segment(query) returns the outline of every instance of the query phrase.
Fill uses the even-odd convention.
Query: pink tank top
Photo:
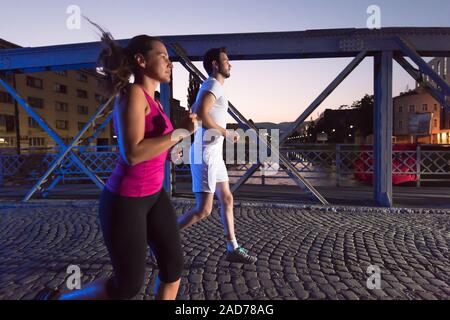
[[[167,150],[154,158],[137,164],[133,166],[128,165],[121,155],[117,164],[106,184],[106,188],[113,193],[129,197],[145,197],[156,193],[162,188],[164,177],[164,165],[169,151]],[[145,138],[157,137],[164,135],[174,130],[170,120],[162,110],[162,106],[148,95],[143,88],[143,91],[150,106],[151,112],[145,118]],[[115,117],[114,119],[114,127],[115,125]]]

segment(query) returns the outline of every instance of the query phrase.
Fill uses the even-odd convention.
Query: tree
[[[356,101],[352,104],[352,108],[359,110],[357,127],[360,131],[362,136],[367,136],[373,133],[373,118],[374,100],[374,96],[366,94],[361,100]]]

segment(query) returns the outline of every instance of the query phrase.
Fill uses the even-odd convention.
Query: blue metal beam
[[[91,119],[77,135],[69,145],[66,145],[56,132],[34,111],[32,107],[27,104],[15,91],[7,82],[0,78],[0,86],[3,86],[6,90],[38,124],[62,149],[62,150],[55,160],[44,174],[27,194],[23,200],[24,201],[28,201],[37,190],[41,190],[41,186],[46,182],[53,171],[61,165],[62,161],[66,155],[70,154],[71,159],[99,188],[103,188],[104,184],[102,180],[96,175],[86,168],[84,164],[77,155],[71,150],[78,142],[81,136],[87,131],[91,124],[114,98],[113,96],[95,112]]]
[[[299,173],[296,168],[284,155],[280,154],[278,148],[272,149],[265,139],[258,130],[258,128],[247,120],[229,101],[228,103],[229,106],[228,111],[238,123],[242,127],[247,127],[254,130],[257,134],[258,142],[262,142],[260,147],[268,148],[271,152],[276,154],[281,162],[285,167],[284,169],[293,180],[303,189],[308,189],[311,194],[324,205],[328,204],[327,200],[303,177]],[[179,44],[172,44],[171,48],[179,57],[183,61],[183,65],[188,65],[187,70],[195,75],[202,82],[206,77],[196,68],[185,54],[186,51],[179,46]]]
[[[368,55],[372,55],[377,51],[400,51],[399,43],[395,40],[397,36],[407,36],[413,46],[421,56],[450,56],[450,28],[385,28],[380,30],[358,29],[339,29],[262,33],[219,34],[201,35],[160,36],[166,44],[178,43],[189,52],[188,58],[192,61],[201,61],[206,50],[212,47],[226,46],[230,58],[234,60],[291,59],[314,58],[353,57],[362,51],[368,51]],[[0,50],[0,70],[15,70],[21,72],[41,71],[45,70],[91,68],[96,67],[96,60],[101,49],[100,42],[74,44],[31,48],[9,49]],[[121,45],[126,45],[130,39],[118,40]],[[177,57],[173,54],[172,59],[178,61]]]
[[[367,53],[365,51],[358,54],[340,73],[324,90],[305,110],[294,122],[291,126],[286,132],[280,139],[280,147],[284,144],[292,133],[292,132],[296,130],[319,105],[336,89],[339,85],[362,61],[365,57]],[[247,171],[233,186],[232,189],[233,192],[237,190],[241,185],[245,183],[260,166],[261,164],[253,164]]]
[[[112,119],[113,117],[113,109],[107,113],[106,117],[99,127],[97,127],[93,133],[86,141],[86,146],[89,146],[92,141],[96,138],[98,134],[102,132]],[[105,115],[101,115],[102,118]]]
[[[391,207],[393,203],[392,200],[392,134],[393,118],[392,77],[393,53],[384,51],[375,55],[374,64],[374,141],[373,149],[374,165],[374,192],[375,200],[379,206]]]
[[[419,67],[421,73],[428,75],[438,86],[439,90],[437,91],[441,91],[444,96],[450,97],[450,88],[449,84],[434,71],[427,62],[423,60],[411,43],[411,42],[403,38],[399,37],[398,36],[397,41],[403,52],[406,55]]]
[[[171,91],[170,84],[161,83],[160,88],[160,100],[164,110],[165,114],[170,118],[170,105]],[[165,162],[165,168],[163,186],[168,195],[171,196],[172,192],[171,177],[171,162],[167,160]]]
[[[395,60],[426,90],[432,97],[442,105],[445,109],[450,111],[450,104],[448,100],[444,94],[438,90],[432,87],[424,80],[422,75],[420,71],[416,69],[404,58],[400,56],[395,56]]]

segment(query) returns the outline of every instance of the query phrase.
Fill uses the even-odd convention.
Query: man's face
[[[222,75],[225,78],[229,78],[230,76],[231,65],[229,62],[229,60],[227,54],[223,52],[221,52],[220,55],[220,60],[218,66],[218,73]]]

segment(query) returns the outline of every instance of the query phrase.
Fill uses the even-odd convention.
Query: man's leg
[[[233,202],[233,196],[230,189],[228,180],[224,182],[218,182],[216,185],[216,192],[215,190],[216,195],[219,200],[220,204],[220,213],[224,229],[225,235],[228,241],[235,239],[234,225]]]
[[[227,251],[228,251],[226,259],[231,262],[248,263],[255,263],[257,260],[257,258],[249,254],[247,250],[239,246],[236,239],[235,235],[234,226],[234,216],[233,207],[234,205],[233,196],[229,187],[229,181],[225,181],[223,182],[218,182],[216,185],[216,195],[220,202],[220,212],[225,234],[227,239]]]
[[[195,192],[196,202],[196,206],[192,209],[178,218],[179,227],[181,231],[182,230],[194,224],[198,221],[209,216],[211,214],[213,203],[214,195],[213,193],[199,192]]]

